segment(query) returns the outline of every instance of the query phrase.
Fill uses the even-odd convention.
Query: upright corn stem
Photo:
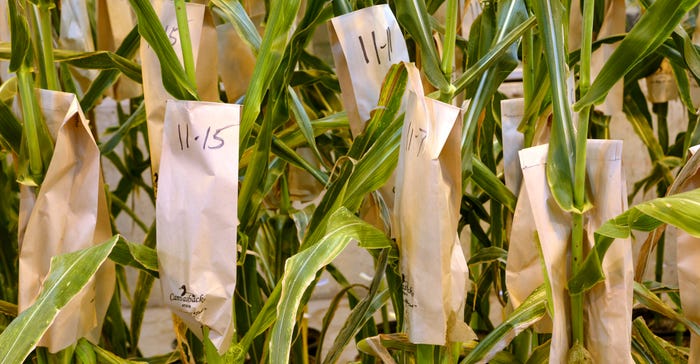
[[[449,86],[445,89],[441,89],[440,92],[439,100],[445,102],[450,102],[454,96],[456,88],[452,83],[452,77],[455,48],[457,21],[458,7],[457,0],[447,0],[447,15],[445,27],[445,36],[443,42],[443,48],[441,64],[441,71],[449,81]]]
[[[38,23],[41,57],[42,66],[43,70],[42,75],[45,81],[45,87],[50,90],[60,90],[60,86],[57,72],[54,65],[53,48],[53,42],[51,18],[51,9],[56,6],[50,1],[40,1],[36,6],[38,17]]]
[[[591,106],[586,106],[579,114],[579,122],[576,139],[576,150],[574,172],[574,205],[576,209],[573,218],[572,249],[572,274],[576,275],[579,271],[583,260],[583,240],[584,236],[583,225],[583,213],[585,201],[586,161],[586,145],[590,112]],[[591,0],[584,1],[580,73],[579,85],[581,95],[585,94],[590,86],[590,78],[594,6],[595,2]],[[572,320],[572,333],[574,343],[578,342],[582,344],[584,339],[583,318],[583,294],[573,294],[571,298]]]
[[[191,86],[196,90],[196,83],[195,66],[189,29],[185,0],[174,0],[177,21],[184,66],[186,74]]]

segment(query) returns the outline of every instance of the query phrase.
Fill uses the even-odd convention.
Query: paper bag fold
[[[700,298],[698,294],[700,287],[700,272],[698,268],[700,264],[700,239],[691,235],[680,229],[668,225],[667,232],[669,237],[675,236],[677,256],[678,285],[681,299],[681,305],[684,315],[694,322],[700,322]],[[690,155],[692,155],[677,177],[676,181],[669,191],[669,195],[689,191],[700,188],[700,156],[697,152],[698,146],[691,148]],[[700,337],[691,331],[689,358],[688,363],[694,363],[700,360]]]

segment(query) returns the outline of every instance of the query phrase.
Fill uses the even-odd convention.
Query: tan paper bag
[[[86,119],[74,94],[41,90],[40,95],[41,107],[55,141],[54,153],[42,185],[35,200],[30,189],[23,188],[22,195],[21,215],[29,216],[20,244],[19,272],[20,287],[18,304],[20,311],[27,309],[37,298],[43,281],[48,273],[51,257],[87,248],[108,239],[112,234],[100,167],[100,153],[91,133]],[[98,344],[102,324],[115,287],[114,263],[106,262],[83,290],[62,309],[38,345],[48,347],[50,352],[57,352],[75,343],[79,338],[84,337]]]
[[[187,3],[188,22],[192,43],[193,55],[196,65],[197,87],[201,101],[218,101],[218,73],[211,70],[217,70],[216,56],[217,38],[210,12],[205,13],[206,6],[193,3]],[[174,98],[163,87],[159,60],[147,42],[142,39],[140,46],[140,54],[142,63],[144,99],[146,103],[147,120],[152,171],[154,176],[154,182],[157,184],[162,142],[164,115],[166,100]],[[182,63],[182,53],[173,1],[155,0],[152,4],[178,57]]]
[[[553,294],[553,326],[550,362],[556,363],[565,362],[569,346],[569,313],[567,309],[569,297],[566,287],[568,279],[568,259],[572,222],[570,214],[561,210],[553,199],[546,180],[545,169],[548,145],[543,145],[522,150],[519,154],[523,175],[523,180],[531,207]],[[631,327],[633,271],[631,247],[629,241],[618,241],[610,247],[602,263],[606,279],[587,293],[585,303],[586,346],[596,363],[631,363]],[[606,221],[622,213],[626,208],[626,190],[621,164],[622,142],[613,140],[589,140],[587,144],[587,175],[591,201],[594,207],[585,214],[585,229],[587,233],[587,248],[591,249],[593,242],[593,233]]]
[[[330,41],[337,75],[341,86],[343,106],[347,112],[351,130],[353,136],[359,135],[364,129],[365,123],[370,117],[370,113],[377,105],[381,86],[385,76],[392,64],[403,62],[410,62],[405,41],[398,23],[388,5],[376,5],[336,17],[331,19],[330,32]]]
[[[136,24],[135,18],[128,0],[96,0],[97,24],[97,46],[99,50],[116,51],[126,37]],[[143,93],[141,85],[127,77],[120,76],[111,88],[106,91],[107,95],[112,97],[116,100],[123,100],[137,97]]]
[[[166,104],[159,193],[156,202],[157,248],[161,283],[164,300],[173,312],[179,316],[196,335],[202,337],[202,325],[210,328],[209,338],[221,354],[227,350],[234,333],[232,315],[236,273],[237,204],[238,166],[238,133],[241,105],[218,103],[168,100]]]
[[[229,102],[233,103],[245,94],[250,83],[255,65],[256,57],[249,45],[244,42],[230,23],[217,26],[219,63],[218,69]]]
[[[410,341],[414,343],[444,345],[448,342],[465,342],[475,337],[462,318],[468,285],[468,274],[466,262],[457,234],[461,196],[461,168],[460,151],[461,123],[455,122],[461,109],[423,96],[421,91],[409,90],[397,170],[395,212],[397,239],[400,248],[405,320]]]
[[[666,230],[670,241],[674,240],[670,237],[675,237],[677,256],[678,283],[683,313],[687,318],[695,322],[700,322],[700,297],[698,293],[700,289],[700,272],[698,268],[700,264],[700,239],[669,225]],[[679,174],[674,184],[669,191],[669,195],[689,191],[700,187],[700,156],[697,152],[698,145],[690,149],[691,156]],[[688,363],[694,363],[700,360],[700,337],[691,331],[689,358]]]
[[[604,12],[603,23],[593,39],[594,41],[625,33],[626,15],[626,5],[625,0],[604,0]],[[603,103],[594,107],[606,115],[614,115],[615,113],[622,112],[623,102],[623,82],[621,81],[615,84],[609,92]],[[581,44],[582,24],[581,6],[571,6],[571,10],[569,26],[569,51],[580,49]],[[617,47],[618,42],[613,44],[603,44],[592,53],[591,62],[591,74],[593,79],[596,78],[605,63],[610,57]]]
[[[537,288],[544,283],[539,251],[534,238],[537,232],[531,207],[526,188],[522,184],[522,173],[518,152],[524,147],[524,135],[517,130],[524,114],[524,98],[501,100],[501,112],[504,172],[506,185],[512,192],[517,194],[518,198],[509,231],[509,243],[506,267],[506,285],[508,289],[510,303],[514,309],[520,306],[523,301]],[[552,325],[551,318],[547,316],[535,324],[535,331],[547,333],[552,333]],[[535,139],[535,144],[540,144],[547,139],[548,125],[543,125],[539,134]]]

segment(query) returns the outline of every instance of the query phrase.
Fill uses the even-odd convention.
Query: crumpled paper
[[[407,98],[405,117],[396,176],[395,225],[400,254],[406,330],[412,343],[444,345],[448,342],[466,342],[476,337],[473,332],[466,324],[463,316],[468,286],[468,268],[457,234],[461,196],[461,161],[460,157],[461,123],[456,121],[461,109],[426,97],[422,93],[422,88],[409,86]],[[409,71],[417,72],[414,67],[409,67]]]
[[[157,250],[159,262],[160,278],[164,300],[173,312],[179,316],[196,335],[202,337],[202,324],[210,328],[209,338],[221,354],[227,350],[235,330],[232,319],[233,302],[236,274],[237,202],[238,180],[238,133],[241,105],[218,103],[168,100],[166,104],[159,192],[156,201]]]
[[[55,143],[54,153],[44,180],[35,199],[33,189],[22,186],[20,210],[20,229],[19,290],[18,306],[20,311],[27,309],[37,298],[43,281],[49,271],[51,257],[57,255],[72,252],[98,244],[111,237],[112,233],[100,166],[100,153],[75,95],[68,93],[40,90],[39,98],[43,114]],[[50,352],[58,352],[73,344],[83,336],[94,343],[98,343],[104,318],[115,287],[115,275],[113,262],[105,262],[88,284],[61,310],[51,326],[37,345],[46,346]]]

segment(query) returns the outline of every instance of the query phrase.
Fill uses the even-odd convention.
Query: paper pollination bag
[[[444,345],[449,342],[464,342],[476,337],[464,321],[463,315],[468,283],[467,265],[457,234],[461,196],[461,166],[460,153],[461,123],[456,121],[461,109],[423,96],[421,88],[408,88],[407,107],[404,123],[396,178],[395,225],[400,252],[406,329],[411,342],[425,344]]]
[[[54,153],[44,180],[34,200],[33,191],[23,186],[20,216],[27,216],[29,221],[19,223],[25,231],[20,231],[19,286],[19,311],[25,310],[37,299],[42,283],[49,271],[51,257],[87,248],[110,238],[112,234],[100,167],[100,152],[92,136],[86,119],[74,94],[41,90],[39,95],[42,111],[55,141]],[[57,352],[75,343],[79,338],[84,337],[98,344],[102,324],[115,287],[115,276],[113,263],[105,262],[85,288],[62,309],[38,345],[48,347],[50,352]]]
[[[501,100],[501,113],[504,173],[506,187],[519,197],[510,228],[509,247],[506,268],[506,283],[513,308],[517,308],[532,292],[544,282],[537,247],[532,238],[536,231],[526,190],[522,185],[522,173],[518,152],[524,147],[524,135],[517,130],[524,113],[524,98]]]
[[[193,332],[201,338],[203,325],[210,328],[209,338],[221,354],[226,351],[234,333],[232,318],[233,302],[236,274],[236,234],[237,230],[238,134],[240,115],[240,105],[219,103],[168,100],[166,104],[159,190],[156,203],[157,251],[164,300],[171,310],[181,318]]]
[[[369,7],[336,17],[331,19],[330,30],[330,40],[336,71],[342,91],[342,100],[344,108],[347,112],[351,130],[353,136],[359,135],[364,129],[365,123],[370,117],[370,113],[377,105],[381,87],[385,76],[392,64],[410,62],[405,41],[400,28],[389,6],[385,4]]]
[[[542,250],[553,295],[553,329],[550,356],[550,362],[565,362],[569,346],[569,313],[567,309],[569,298],[567,289],[569,250],[572,222],[570,214],[561,210],[553,199],[547,183],[545,170],[548,144],[521,150],[519,154],[523,175],[523,179]],[[587,292],[585,302],[586,346],[596,363],[632,363],[630,350],[633,276],[632,254],[629,240],[615,241],[608,251],[602,263],[606,280]],[[585,248],[590,250],[593,244],[593,233],[606,221],[622,213],[626,208],[626,191],[621,164],[622,142],[613,140],[589,140],[587,146],[587,176],[593,208],[584,214],[587,237]]]
[[[202,101],[219,101],[218,84],[217,64],[217,37],[211,14],[203,4],[187,3],[188,23],[191,38],[199,96]],[[140,45],[140,55],[142,64],[144,100],[146,104],[147,121],[152,171],[154,176],[154,181],[157,185],[162,142],[164,116],[166,100],[174,98],[164,89],[159,60],[147,42],[143,38]],[[182,53],[173,1],[153,0],[152,4],[178,57],[182,63]]]
[[[680,229],[668,225],[667,233],[669,237],[675,237],[677,256],[678,288],[680,292],[683,314],[689,319],[695,322],[700,322],[700,298],[697,293],[700,288],[700,272],[698,268],[700,264],[700,239],[691,235]],[[700,155],[697,151],[698,146],[694,146],[690,152],[691,156],[686,164],[682,169],[673,185],[669,191],[669,195],[689,191],[700,188]],[[688,363],[696,363],[700,358],[700,338],[691,331],[689,358]],[[673,241],[673,238],[667,240]]]

